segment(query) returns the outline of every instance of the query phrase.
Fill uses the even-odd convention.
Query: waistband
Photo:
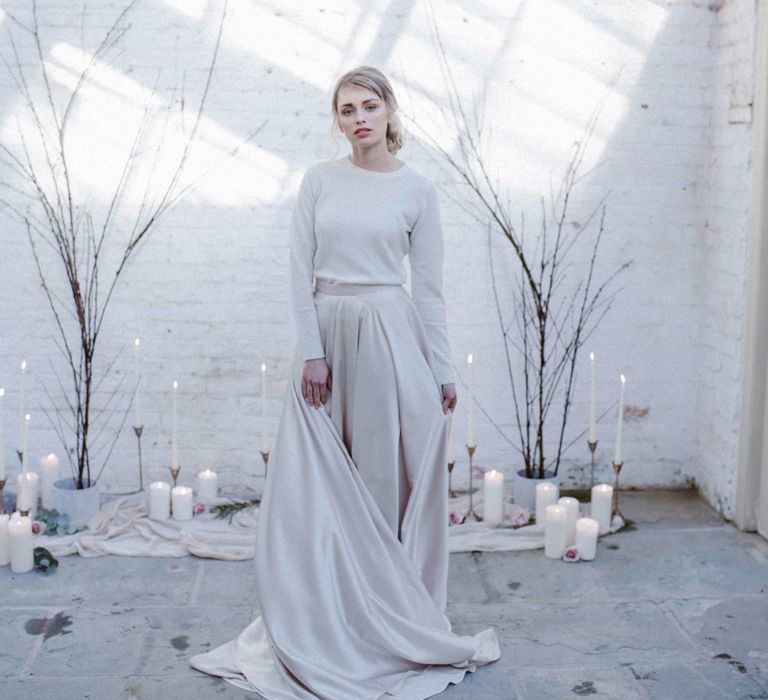
[[[395,284],[367,284],[331,282],[317,278],[315,281],[315,287],[316,291],[327,294],[336,295],[355,295],[362,294],[389,289],[399,288],[404,289],[403,285]]]

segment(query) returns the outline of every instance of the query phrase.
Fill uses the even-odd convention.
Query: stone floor
[[[437,696],[449,700],[544,700],[580,697],[670,700],[731,700],[768,697],[768,543],[758,535],[738,531],[691,491],[642,491],[621,494],[622,511],[635,525],[600,540],[595,561],[570,563],[545,559],[542,550],[511,553],[464,553],[451,555],[449,615],[458,633],[473,633],[493,624],[501,640],[502,658]],[[85,559],[75,555],[60,559],[59,571],[48,577],[37,571],[15,576],[7,567],[0,568],[0,698],[72,700],[258,698],[189,667],[187,657],[232,638],[253,616],[252,561],[236,562],[196,559],[105,557]]]

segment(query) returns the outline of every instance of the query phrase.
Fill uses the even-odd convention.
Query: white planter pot
[[[69,516],[71,528],[79,528],[87,525],[93,516],[99,512],[100,506],[100,495],[98,482],[93,482],[89,488],[77,489],[75,481],[71,476],[53,482],[52,488],[53,498],[53,508],[60,513],[64,513]]]
[[[514,479],[514,501],[516,504],[529,509],[533,513],[535,509],[536,499],[536,486],[540,483],[551,483],[558,487],[559,493],[559,476],[554,474],[551,470],[545,470],[545,478],[527,478],[525,475],[525,468],[515,472]],[[539,472],[536,469],[534,473]]]

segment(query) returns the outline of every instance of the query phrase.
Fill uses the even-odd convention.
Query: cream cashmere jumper
[[[378,172],[359,167],[346,157],[316,162],[306,169],[292,214],[290,228],[290,287],[297,332],[304,359],[325,357],[314,300],[314,278],[335,282],[365,284],[405,284],[407,278],[403,260],[408,254],[411,276],[411,297],[424,325],[436,365],[437,380],[442,384],[455,382],[455,378],[447,336],[445,304],[442,289],[443,239],[436,186],[432,181],[406,164],[394,171]]]

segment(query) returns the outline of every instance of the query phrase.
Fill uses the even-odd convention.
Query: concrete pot
[[[59,512],[67,514],[70,520],[70,527],[74,529],[82,527],[88,524],[92,517],[98,513],[100,508],[100,495],[98,482],[93,482],[89,488],[77,489],[75,480],[70,476],[53,482],[52,486],[53,500],[53,508]]]

